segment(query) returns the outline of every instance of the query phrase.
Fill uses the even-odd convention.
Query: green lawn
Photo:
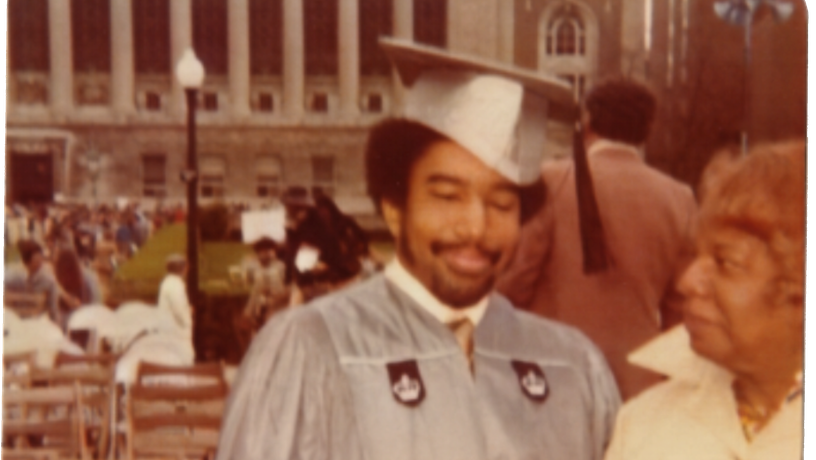
[[[111,291],[113,297],[119,300],[139,299],[155,301],[161,281],[165,274],[165,260],[172,253],[186,254],[186,224],[175,224],[161,229],[129,260],[118,268],[112,282]],[[228,275],[228,266],[239,264],[246,255],[252,253],[249,246],[235,242],[203,242],[199,250],[199,288],[207,294],[243,294],[246,290],[230,285]]]

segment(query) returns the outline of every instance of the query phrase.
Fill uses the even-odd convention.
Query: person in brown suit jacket
[[[601,269],[588,269],[586,242],[582,248],[583,232],[576,189],[576,160],[558,160],[545,163],[542,168],[548,195],[545,206],[524,227],[514,261],[499,281],[499,289],[517,305],[534,312],[575,326],[589,336],[604,353],[612,369],[624,399],[628,399],[660,379],[657,375],[629,364],[626,359],[628,353],[679,320],[679,310],[671,307],[677,301],[673,283],[691,254],[691,233],[697,209],[691,188],[648,166],[644,161],[641,148],[648,136],[656,105],[655,97],[643,86],[628,80],[614,79],[598,84],[587,97],[583,115],[585,152],[600,221],[596,230],[605,245]]]

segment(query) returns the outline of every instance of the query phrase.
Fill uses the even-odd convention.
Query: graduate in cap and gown
[[[380,275],[271,318],[255,339],[237,375],[222,424],[217,459],[363,459],[418,460],[542,459],[601,460],[620,401],[613,376],[598,349],[576,329],[520,311],[493,289],[495,279],[512,257],[522,221],[537,210],[544,198],[539,176],[548,107],[573,105],[570,87],[552,78],[403,41],[380,40],[407,88],[403,115],[375,126],[366,146],[367,187],[396,242],[396,257]]]

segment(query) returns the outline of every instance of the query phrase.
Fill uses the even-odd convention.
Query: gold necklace
[[[791,402],[801,395],[803,390],[803,375],[801,371],[796,374],[793,385],[783,400],[772,409],[764,406],[758,406],[749,401],[735,381],[732,385],[732,389],[737,403],[737,410],[743,432],[747,440],[751,442],[766,425],[773,414],[777,412],[783,405]]]

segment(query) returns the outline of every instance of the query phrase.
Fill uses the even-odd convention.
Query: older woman
[[[759,146],[747,156],[737,159],[720,157],[710,165],[703,180],[701,211],[697,239],[697,256],[680,281],[680,291],[685,295],[684,324],[644,346],[629,357],[632,362],[666,375],[668,379],[628,403],[619,414],[607,460],[714,459],[801,459],[802,437],[802,377],[804,334],[805,146],[801,142]]]

